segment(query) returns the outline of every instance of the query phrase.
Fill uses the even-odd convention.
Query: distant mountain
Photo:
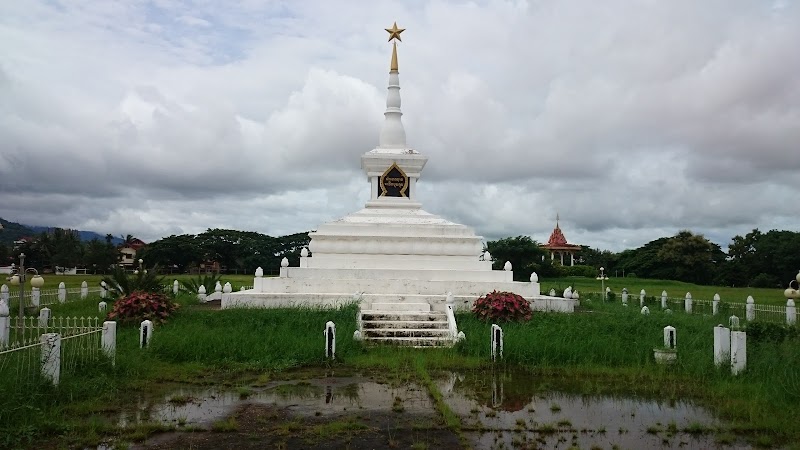
[[[57,227],[23,225],[15,222],[10,222],[0,218],[0,225],[3,225],[0,229],[0,244],[12,245],[14,241],[27,236],[34,237],[42,233],[54,230]],[[101,241],[105,241],[105,235],[90,231],[77,230],[80,240],[85,242],[97,239]],[[112,237],[112,243],[116,245],[122,243],[123,239],[119,237]]]

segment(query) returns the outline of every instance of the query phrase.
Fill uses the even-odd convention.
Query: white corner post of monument
[[[51,311],[50,309],[45,307],[40,310],[40,313],[38,318],[38,322],[39,328],[44,328],[45,330],[48,326],[50,321],[51,315]]]
[[[504,334],[502,328],[496,324],[492,324],[491,329],[491,357],[493,362],[503,358],[503,336]]]
[[[283,257],[280,263],[280,270],[279,274],[280,278],[287,278],[288,276],[288,270],[289,262],[287,257]]]
[[[56,333],[46,333],[41,335],[40,339],[41,347],[41,372],[43,377],[50,380],[53,385],[59,385],[60,373],[61,336]]]
[[[222,288],[222,297],[221,295],[222,300],[228,301],[232,292],[232,286],[230,282],[226,282],[224,286]]]
[[[140,325],[140,348],[148,348],[152,339],[153,329],[153,322],[149,320],[143,320]]]
[[[730,336],[730,350],[731,372],[733,375],[737,375],[746,369],[747,356],[746,347],[746,332],[742,331],[731,331]]]
[[[180,285],[178,279],[174,280],[172,286],[172,290],[174,295],[177,295],[180,289]]]
[[[67,294],[67,290],[64,282],[60,282],[58,286],[58,302],[61,303],[65,303],[66,301]]]
[[[200,285],[198,289],[197,298],[200,302],[205,302],[206,300],[207,295],[206,293],[206,289],[204,285]]]
[[[789,325],[796,325],[796,315],[797,317],[795,300],[800,298],[800,270],[795,279],[789,282],[789,286],[784,292],[785,297],[787,298],[786,309],[786,323]]]
[[[116,343],[116,321],[105,321],[103,324],[101,339],[101,347],[104,354],[111,360],[112,366],[115,365]]]
[[[667,306],[668,295],[666,291],[666,290],[662,290],[661,297],[661,308],[666,310]]]
[[[714,363],[718,368],[731,362],[731,333],[730,329],[720,324],[714,327]]]
[[[308,251],[307,247],[303,247],[300,254],[300,262],[299,267],[303,268],[307,268],[308,266],[309,251]]]
[[[504,265],[503,270],[507,272],[511,272],[513,268],[511,263],[509,262],[511,261],[506,261]]]
[[[687,292],[685,296],[684,302],[685,312],[689,314],[693,313],[692,312],[693,306],[693,301],[691,293]]]
[[[628,296],[629,296],[627,288],[623,288],[621,292],[621,300],[623,305],[627,306],[628,300]]]
[[[81,299],[85,299],[88,295],[88,284],[85,280],[81,282],[80,293],[80,297]]]
[[[747,321],[751,321],[755,320],[755,304],[754,299],[752,296],[748,296],[746,302],[746,319]]]
[[[328,359],[335,359],[336,343],[336,330],[335,323],[331,321],[328,321],[325,326],[324,334],[325,340],[325,357]]]
[[[719,312],[719,307],[720,299],[721,299],[718,293],[715,293],[713,297],[712,306],[712,315],[717,315]]]
[[[10,316],[9,318],[10,311],[8,306],[7,299],[0,298],[0,349],[6,348],[9,344],[10,334]]]

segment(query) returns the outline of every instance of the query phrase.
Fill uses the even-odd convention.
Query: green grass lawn
[[[660,298],[662,291],[666,291],[670,298],[684,298],[687,292],[691,293],[694,299],[712,300],[715,293],[719,294],[723,302],[745,303],[748,296],[753,296],[756,303],[779,305],[786,305],[787,300],[783,294],[783,289],[778,289],[739,287],[708,286],[669,280],[646,279],[629,277],[623,278],[610,277],[605,283],[616,295],[618,300],[623,288],[627,288],[629,294],[634,298],[638,299],[641,289],[645,289],[647,296],[655,296]],[[540,279],[541,294],[547,294],[552,287],[561,295],[568,285],[582,293],[601,292],[601,282],[593,278],[578,277]]]

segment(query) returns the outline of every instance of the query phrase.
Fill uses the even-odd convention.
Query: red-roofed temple
[[[583,248],[579,245],[569,244],[559,226],[557,217],[556,226],[550,236],[547,244],[543,244],[540,246],[550,252],[551,261],[558,257],[562,266],[565,265],[565,255],[569,255],[570,266],[574,266],[575,262],[575,254]]]

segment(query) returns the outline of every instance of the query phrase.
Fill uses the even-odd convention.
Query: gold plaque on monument
[[[408,197],[408,186],[409,182],[408,177],[394,162],[383,174],[380,178],[379,189],[379,197]]]

